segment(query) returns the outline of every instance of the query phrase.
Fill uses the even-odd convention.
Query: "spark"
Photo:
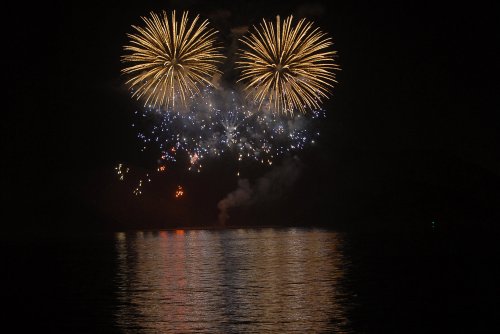
[[[139,182],[138,186],[134,189],[133,194],[137,196],[142,194],[142,180],[139,180]]]
[[[179,198],[183,196],[184,195],[184,191],[182,186],[179,185],[177,188],[177,189],[175,193],[175,198]]]
[[[123,181],[124,179],[125,173],[126,175],[129,171],[129,167],[125,168],[124,167],[122,163],[119,163],[117,167],[115,167],[116,172],[118,177],[120,181]]]

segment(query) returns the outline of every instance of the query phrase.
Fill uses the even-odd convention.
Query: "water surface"
[[[485,242],[484,234],[461,234],[433,228],[403,232],[396,230],[383,230],[341,233],[320,229],[259,229],[152,231],[118,233],[73,233],[50,237],[13,236],[1,243],[2,268],[0,296],[5,306],[3,313],[4,328],[14,328],[13,332],[86,333],[373,333],[497,333],[490,328],[496,321],[498,280],[494,274],[498,261],[493,252],[497,242]]]
[[[348,333],[349,323],[346,317],[346,308],[349,304],[349,296],[342,285],[347,265],[342,252],[342,236],[337,233],[319,230],[283,229],[240,229],[238,230],[212,231],[203,230],[117,233],[115,241],[118,264],[116,275],[117,300],[115,317],[116,327],[124,332],[163,333],[195,332],[204,333],[275,333],[279,332],[298,333],[329,332]]]

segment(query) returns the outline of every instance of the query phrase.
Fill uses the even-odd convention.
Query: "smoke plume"
[[[235,207],[248,206],[261,202],[267,202],[279,199],[290,189],[295,181],[298,177],[302,166],[300,160],[296,157],[284,159],[282,165],[276,167],[258,179],[252,185],[248,179],[242,179],[238,180],[238,185],[237,189],[231,192],[223,199],[218,202],[219,216],[219,223],[224,226],[229,218],[228,209]]]

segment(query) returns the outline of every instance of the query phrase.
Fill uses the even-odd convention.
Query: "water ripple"
[[[115,325],[125,333],[275,333],[279,332],[296,333],[314,333],[325,332],[350,333],[346,310],[347,300],[343,280],[348,263],[344,258],[342,250],[342,236],[338,233],[320,230],[282,229],[239,229],[241,230],[207,231],[202,230],[118,233],[116,239],[118,270],[115,278],[118,301],[115,312]]]

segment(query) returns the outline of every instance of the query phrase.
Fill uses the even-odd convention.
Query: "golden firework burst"
[[[122,61],[130,66],[123,69],[121,73],[132,76],[127,82],[133,92],[132,96],[144,100],[145,106],[158,107],[174,107],[178,99],[185,107],[188,98],[200,92],[198,85],[212,85],[211,80],[214,75],[221,72],[216,67],[223,57],[215,39],[216,31],[208,27],[207,19],[198,25],[199,15],[190,22],[187,12],[183,12],[180,22],[176,20],[176,11],[172,12],[170,21],[167,12],[163,11],[162,15],[151,12],[149,17],[142,17],[146,27],[131,26],[137,31],[133,34],[126,34],[130,39],[130,45],[124,46],[124,50],[130,52],[122,57]]]
[[[333,43],[330,37],[313,26],[313,22],[308,22],[304,19],[300,20],[296,26],[292,24],[293,16],[290,16],[283,21],[277,16],[275,25],[269,21],[263,20],[259,28],[253,27],[254,31],[248,36],[244,36],[240,41],[245,45],[239,51],[240,58],[236,63],[241,72],[238,82],[243,82],[247,91],[261,107],[265,101],[272,108],[279,112],[292,114],[296,109],[304,113],[309,109],[315,109],[320,108],[321,98],[327,98],[334,83],[336,83],[334,71],[340,69],[333,59],[337,52],[329,49]]]

